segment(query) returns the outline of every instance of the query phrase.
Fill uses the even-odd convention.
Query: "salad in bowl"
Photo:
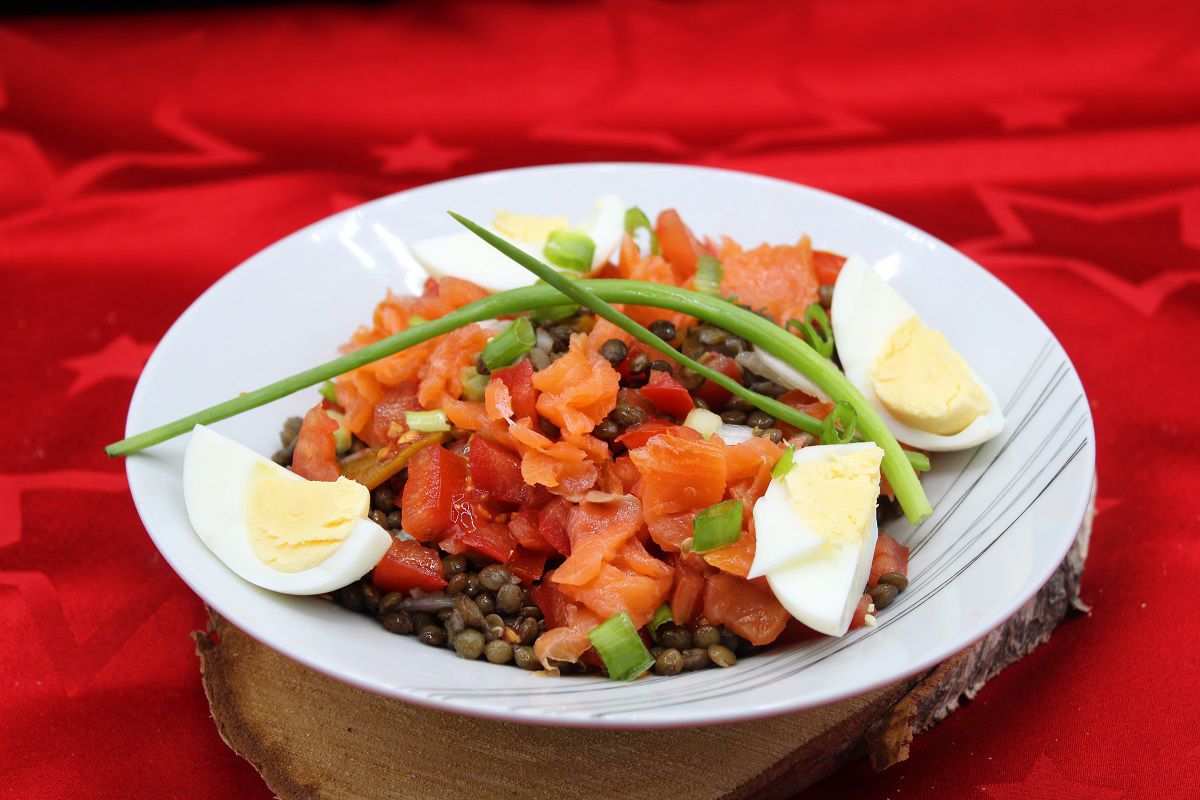
[[[347,330],[341,358],[109,446],[109,455],[126,455],[179,435],[189,436],[181,477],[188,519],[200,540],[239,578],[271,592],[318,597],[453,656],[552,675],[587,674],[623,681],[729,667],[767,648],[874,627],[908,586],[909,550],[879,526],[895,516],[917,525],[934,511],[920,481],[938,454],[977,448],[1005,431],[1005,411],[986,379],[863,256],[817,249],[801,230],[786,242],[753,243],[697,234],[669,207],[651,214],[604,194],[587,220],[501,211],[485,226],[458,217],[467,230],[401,245],[429,276],[418,294],[386,294],[358,330]],[[278,452],[258,453],[208,425],[298,391],[310,391],[310,408],[283,422]]]

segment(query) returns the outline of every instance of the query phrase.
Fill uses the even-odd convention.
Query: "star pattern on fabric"
[[[983,106],[984,111],[998,119],[1005,131],[1014,132],[1033,130],[1060,130],[1066,128],[1069,116],[1078,111],[1081,105],[1077,102],[1034,96],[1030,96],[990,103]]]
[[[46,653],[68,695],[74,695],[84,688],[111,660],[143,623],[152,616],[171,593],[169,578],[163,570],[144,572],[135,560],[129,563],[131,579],[119,597],[88,604],[86,625],[68,613],[58,586],[47,569],[20,569],[24,565],[58,564],[65,542],[35,525],[27,525],[22,504],[26,493],[41,491],[75,497],[88,492],[124,492],[127,484],[122,473],[78,470],[32,473],[0,474],[0,585],[14,586],[21,596]],[[132,556],[116,538],[105,537],[89,544],[92,549],[120,548],[122,560]],[[63,576],[58,583],[70,588],[72,579]],[[154,550],[148,541],[139,544],[143,551]],[[103,615],[106,602],[116,599],[116,603]]]
[[[63,359],[60,364],[77,374],[67,391],[67,395],[75,395],[110,378],[135,379],[140,375],[142,368],[152,352],[154,345],[138,342],[126,334],[121,334],[99,350],[88,354]]]
[[[470,148],[458,147],[439,143],[430,134],[422,132],[414,135],[404,144],[396,145],[379,145],[372,148],[372,152],[383,160],[381,171],[389,174],[419,172],[424,173],[434,173],[448,170],[457,163],[470,156],[472,152]]]
[[[1182,287],[1200,283],[1200,186],[1182,190],[1107,203],[1082,203],[1034,193],[994,188],[979,189],[977,195],[999,230],[1000,234],[961,242],[956,245],[963,252],[991,267],[1019,269],[1059,269],[1068,271],[1148,316],[1154,312],[1166,297]],[[1145,258],[1149,242],[1154,242],[1155,259]]]
[[[986,784],[979,787],[984,794],[993,800],[1030,800],[1043,797],[1074,798],[1086,798],[1090,800],[1120,800],[1127,795],[1124,791],[1075,780],[1069,777],[1046,755],[1040,754],[1021,782]]]
[[[716,151],[742,153],[785,144],[875,134],[882,128],[842,107],[832,98],[816,97],[804,84],[789,77],[797,43],[787,33],[796,26],[795,8],[766,6],[749,15],[741,7],[696,5],[682,16],[674,3],[651,1],[613,7],[610,19],[613,29],[615,75],[591,97],[582,99],[576,105],[585,112],[539,124],[532,132],[535,137],[579,145],[595,144],[611,148],[636,148],[669,158],[693,154],[709,160],[718,158]],[[689,41],[706,37],[714,29],[728,32],[709,58],[696,59]],[[672,124],[664,127],[661,115],[667,97],[672,111]],[[754,129],[747,129],[747,119],[755,119]],[[745,74],[755,74],[755,81],[745,81]],[[739,70],[728,69],[731,62],[739,63]]]
[[[164,99],[179,95],[188,75],[184,68],[164,69],[162,65],[190,61],[179,53],[192,53],[196,59],[203,50],[204,36],[193,32],[113,52],[103,63],[82,63],[65,50],[46,47],[37,40],[0,27],[0,68],[7,68],[6,82],[11,93],[30,89],[24,84],[36,81],[38,93],[58,96],[58,104],[83,118],[94,112],[98,130],[121,130],[120,137],[97,138],[90,149],[47,156],[32,138],[19,137],[21,149],[32,147],[39,151],[35,162],[46,166],[37,173],[36,193],[45,201],[10,220],[21,223],[52,214],[57,206],[117,174],[135,169],[166,171],[243,166],[259,161],[259,156],[208,131],[187,118],[178,100]],[[14,109],[4,109],[11,127],[39,127],[43,120],[26,120]],[[77,79],[80,74],[87,75],[86,83]]]

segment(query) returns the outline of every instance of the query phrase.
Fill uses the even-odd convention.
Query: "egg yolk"
[[[252,549],[263,562],[280,572],[297,572],[312,568],[329,558],[350,534],[358,520],[364,518],[369,510],[370,496],[365,486],[343,477],[334,482],[297,480],[261,464],[256,467],[247,499],[247,521]]]
[[[796,464],[784,477],[790,503],[800,520],[807,528],[825,539],[826,544],[835,547],[861,544],[865,530],[874,514],[880,486],[880,465],[884,454],[881,448],[876,447],[834,457],[826,461]]]
[[[892,333],[874,364],[869,377],[878,400],[895,419],[913,428],[939,435],[952,435],[960,432],[991,409],[985,390],[975,381],[967,364],[939,331],[928,328],[914,315]]]
[[[529,243],[544,243],[552,231],[569,228],[569,220],[564,216],[546,217],[517,214],[505,211],[500,211],[493,221],[493,227],[500,233],[508,238]]]

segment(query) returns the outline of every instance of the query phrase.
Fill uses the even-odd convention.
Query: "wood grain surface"
[[[471,718],[425,709],[366,693],[321,675],[263,646],[220,617],[212,614],[208,630],[194,634],[205,689],[221,738],[255,767],[279,798],[458,800],[464,797],[577,800],[613,797],[660,800],[663,785],[675,787],[671,794],[691,800],[770,800],[789,797],[847,763],[865,756],[880,770],[907,758],[912,737],[946,716],[994,675],[1044,642],[1076,603],[1092,524],[1090,513],[1069,553],[1047,584],[1013,617],[982,640],[928,672],[860,697],[794,714],[726,726],[655,731],[544,728]]]

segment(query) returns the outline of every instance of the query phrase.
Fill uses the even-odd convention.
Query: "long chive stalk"
[[[563,295],[549,285],[534,285],[491,295],[429,322],[420,323],[367,346],[314,367],[165,424],[106,446],[105,451],[110,457],[129,455],[191,431],[196,424],[210,424],[280,399],[469,324],[500,317],[563,305]],[[860,432],[884,446],[882,441],[872,432],[872,415],[885,432],[882,421],[834,365],[808,348],[815,370],[801,341],[756,314],[719,299],[694,292],[648,282],[613,279],[571,281],[609,302],[658,307],[695,316],[743,337],[807,374],[816,373],[815,381],[833,397],[847,400],[853,392],[870,411],[866,415],[857,407]],[[739,386],[756,406],[806,432],[820,435],[821,421]],[[928,458],[919,452],[901,451],[899,456],[923,471],[929,468]],[[894,489],[905,484],[889,474],[889,448],[885,447],[884,471]]]
[[[753,315],[770,328],[754,337],[745,337],[771,351],[766,342],[788,345],[786,354],[776,353],[824,389],[834,400],[846,403],[856,416],[864,437],[876,442],[885,452],[882,469],[910,523],[915,525],[933,512],[915,471],[901,447],[872,406],[836,367],[811,347],[764,319]],[[647,329],[617,310],[579,281],[572,281],[524,251],[472,221],[450,211],[451,216],[481,238],[572,300],[588,308],[635,338],[770,414],[791,424],[795,410],[784,404],[751,391],[724,375],[684,355]],[[709,297],[710,302],[723,304],[726,313],[734,306],[725,301]]]

